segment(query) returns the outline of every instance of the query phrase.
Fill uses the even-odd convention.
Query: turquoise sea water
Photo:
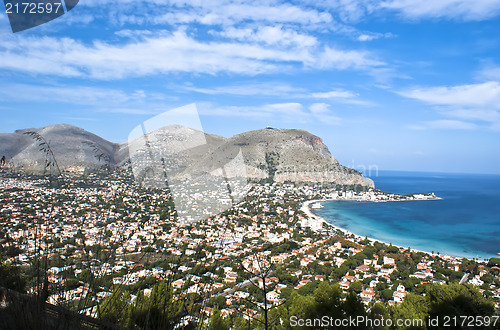
[[[500,251],[500,175],[445,174],[439,173],[380,171],[378,176],[371,177],[374,181],[377,189],[402,194],[424,192],[433,192],[444,200],[390,202],[382,203],[347,201],[333,201],[323,202],[324,208],[313,210],[318,216],[335,225],[362,236],[366,236],[397,245],[431,252],[471,258],[488,258],[496,256]]]

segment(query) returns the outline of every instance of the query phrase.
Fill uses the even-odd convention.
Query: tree
[[[9,263],[0,263],[0,286],[5,288],[24,293],[26,289],[26,283],[25,279],[21,275],[21,273],[18,267],[16,267]]]
[[[472,317],[480,316],[483,317],[487,316],[491,317],[494,313],[494,307],[493,303],[482,295],[477,288],[467,284],[463,286],[457,283],[447,284],[448,285],[430,284],[425,286],[425,296],[418,296],[411,293],[407,294],[403,302],[392,309],[391,316],[394,322],[399,319],[420,319],[425,326],[427,319],[438,319],[440,323],[439,326],[443,326],[445,316],[449,318],[465,316]],[[425,327],[414,327],[414,329],[424,329]]]
[[[314,309],[317,315],[315,315],[320,317],[324,316],[331,316],[337,318],[342,316],[341,303],[342,294],[342,290],[338,284],[330,284],[326,282],[322,282],[314,292],[314,296],[315,304]]]
[[[393,295],[394,291],[390,289],[386,288],[388,289],[384,289],[379,293],[381,294],[381,298],[385,301],[387,301],[391,299]]]
[[[280,317],[283,323],[276,328],[281,329],[291,329],[290,322],[290,317],[294,315],[298,319],[309,320],[320,319],[326,316],[336,320],[341,320],[350,317],[366,316],[364,305],[362,303],[354,292],[349,293],[346,298],[338,283],[332,284],[325,282],[321,282],[317,289],[314,291],[313,295],[302,296],[296,292],[292,293],[291,298],[283,305],[279,307],[276,314]]]
[[[180,319],[184,309],[183,301],[174,301],[173,296],[172,287],[163,281],[154,286],[152,292],[146,296],[141,290],[138,294],[134,304],[131,301],[131,296],[129,292],[123,290],[121,286],[114,290],[112,295],[103,300],[98,306],[98,317],[111,323],[128,327],[137,327],[143,329],[173,329]]]
[[[90,283],[90,282],[92,278],[92,273],[90,269],[88,268],[84,268],[78,276],[78,279],[85,283]]]
[[[361,292],[363,288],[361,282],[359,281],[355,281],[351,283],[349,287],[349,290],[351,290],[356,293],[360,293]]]
[[[207,330],[229,330],[229,326],[221,316],[221,312],[219,309],[215,308],[213,311]]]
[[[130,321],[130,293],[125,291],[120,288],[116,288],[112,295],[104,299],[98,307],[98,317],[113,324],[118,324],[128,326]]]
[[[342,305],[343,310],[345,315],[350,317],[353,318],[362,317],[366,317],[366,312],[364,307],[359,297],[355,292],[351,291],[352,292],[349,292],[345,300]],[[361,327],[356,327],[356,329],[363,329],[362,325]]]
[[[488,264],[488,266],[496,266],[494,265],[500,266],[500,258],[494,257],[495,258],[490,258]]]
[[[251,329],[249,322],[242,316],[240,314],[233,319],[233,328],[236,330],[246,330]]]
[[[290,300],[290,303],[280,309],[280,318],[285,322],[285,326],[289,329],[288,321],[289,323],[290,316],[297,316],[297,318],[303,319],[312,318],[318,313],[316,309],[315,300],[313,296],[303,296],[298,294],[294,292]],[[283,313],[284,310],[287,313]]]
[[[425,324],[426,319],[428,315],[429,309],[428,303],[425,297],[415,295],[415,294],[410,293],[405,296],[403,303],[394,307],[391,314],[392,318],[394,324],[397,324],[397,320],[421,320],[422,324]],[[396,329],[406,329],[406,327],[402,326],[400,327],[396,327]],[[419,328],[414,326],[414,329],[425,329],[425,327]]]
[[[375,303],[370,310],[368,317],[372,320],[385,320],[390,319],[390,316],[388,311],[384,305],[380,303]],[[377,329],[384,330],[389,329],[389,327],[387,326],[378,326],[380,327],[375,327],[373,328],[379,330]]]
[[[211,306],[213,306],[219,309],[225,308],[227,307],[226,303],[226,299],[224,295],[219,295],[219,296],[212,298],[210,298],[209,302]]]
[[[427,287],[426,294],[426,299],[428,300],[430,307],[429,315],[432,317],[455,316],[460,317],[461,315],[474,316],[492,316],[494,312],[494,307],[493,303],[482,295],[478,289],[469,284],[463,285],[456,283],[445,285],[431,285]]]
[[[490,274],[486,274],[482,276],[481,279],[484,283],[489,284],[490,284],[494,281],[494,277]]]
[[[249,280],[257,292],[260,297],[254,297],[258,301],[264,301],[260,304],[256,303],[250,299],[244,299],[249,303],[263,312],[263,319],[257,318],[252,318],[256,321],[262,324],[265,330],[269,329],[272,324],[278,320],[277,318],[272,320],[269,317],[269,311],[278,306],[275,306],[268,301],[267,293],[272,291],[277,284],[269,281],[274,268],[268,257],[267,258],[262,254],[255,253],[251,259],[254,264],[246,266],[242,264],[244,271],[250,276]]]
[[[148,296],[144,296],[142,293],[137,297],[135,306],[131,314],[131,318],[135,324],[144,329],[173,329],[182,315],[183,309],[182,301],[174,301],[173,296],[173,291],[172,287],[162,280],[154,286],[152,291]]]

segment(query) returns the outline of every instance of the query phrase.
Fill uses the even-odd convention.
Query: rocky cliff
[[[236,135],[226,140],[216,149],[214,153],[209,155],[207,161],[200,162],[199,166],[201,171],[207,171],[206,164],[222,164],[230,160],[241,150],[245,162],[247,176],[252,179],[270,179],[277,182],[318,182],[333,183],[343,185],[359,185],[373,187],[373,181],[362,176],[359,172],[341,165],[329,151],[320,138],[304,130],[270,129],[262,129]]]

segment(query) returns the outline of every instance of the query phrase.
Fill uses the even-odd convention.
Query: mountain
[[[129,143],[112,143],[80,128],[71,125],[61,124],[35,129],[18,130],[13,133],[0,133],[0,157],[5,156],[7,164],[15,168],[30,171],[42,171],[45,165],[46,156],[40,149],[40,142],[25,133],[36,132],[48,142],[61,169],[71,172],[81,173],[85,168],[97,167],[107,164],[114,166],[127,166],[130,160],[137,162],[137,157],[156,157],[156,163],[161,160],[163,168],[167,168],[168,175],[194,177],[208,173],[215,174],[226,166],[225,176],[241,175],[241,171],[232,171],[225,165],[241,158],[244,163],[244,171],[249,179],[258,180],[270,180],[278,182],[316,182],[333,183],[341,185],[360,185],[373,188],[373,181],[364,177],[357,171],[340,165],[324,144],[320,138],[306,131],[297,129],[273,129],[269,128],[242,133],[229,138],[201,132],[187,127],[172,125],[135,138]]]
[[[215,164],[219,165],[227,163],[241,151],[246,167],[247,177],[251,179],[270,179],[277,182],[315,182],[334,183],[342,185],[359,185],[373,187],[373,181],[362,176],[359,172],[341,165],[329,151],[320,138],[304,130],[291,129],[274,129],[268,128],[259,130],[251,131],[236,135],[224,141],[214,152],[209,154],[204,160],[199,162],[196,168],[197,172],[206,172],[214,169],[208,167],[208,164]]]
[[[104,164],[108,161],[112,166],[122,161],[127,155],[122,152],[123,146],[108,141],[96,135],[74,126],[66,124],[58,124],[36,129],[27,129],[17,130],[13,133],[4,133],[0,134],[0,157],[5,155],[7,164],[10,164],[16,168],[37,172],[42,171],[45,167],[47,157],[45,153],[40,150],[42,141],[38,141],[32,136],[25,134],[31,132],[38,134],[48,142],[61,169],[78,172],[88,167],[96,167]],[[96,155],[101,155],[100,160]]]

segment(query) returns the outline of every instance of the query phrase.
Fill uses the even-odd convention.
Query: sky
[[[192,103],[196,104],[204,131],[228,137],[243,132],[267,127],[304,129],[322,138],[334,156],[344,165],[358,169],[483,173],[500,173],[500,0],[381,0],[306,0],[300,1],[248,0],[81,0],[74,9],[53,21],[22,32],[12,33],[4,7],[0,16],[0,132],[63,123],[73,124],[114,142],[124,142],[134,127],[163,112]]]

